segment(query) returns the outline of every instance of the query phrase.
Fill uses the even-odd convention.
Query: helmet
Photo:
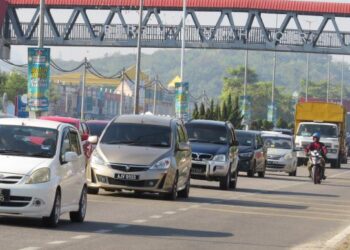
[[[320,137],[321,137],[319,132],[315,132],[312,136],[313,138],[317,137],[316,138],[320,139]]]

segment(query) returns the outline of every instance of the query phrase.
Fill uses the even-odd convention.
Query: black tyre
[[[313,174],[313,178],[314,184],[321,184],[321,168],[317,166],[318,167],[314,167]]]
[[[221,190],[229,190],[231,181],[231,167],[228,171],[227,175],[220,180],[220,185],[219,185]]]
[[[87,189],[87,193],[89,194],[96,195],[99,193],[99,188],[92,188],[88,187]]]
[[[254,177],[255,173],[256,166],[256,162],[254,161],[252,165],[251,169],[248,170],[247,175],[249,177]]]
[[[48,227],[55,227],[58,225],[61,213],[61,194],[59,190],[56,191],[56,192],[52,210],[50,216],[48,217],[43,217],[42,220],[44,225]]]
[[[165,193],[165,197],[168,201],[169,200],[175,201],[177,199],[177,195],[178,191],[177,193],[178,183],[178,175],[177,173],[174,179],[174,181],[171,192],[166,194]]]
[[[190,189],[190,175],[189,175],[186,185],[186,186],[183,190],[179,191],[178,192],[178,197],[181,198],[187,198],[189,197]]]
[[[260,178],[264,178],[265,176],[265,171],[261,172],[258,172],[259,179]]]
[[[236,189],[238,180],[238,168],[237,168],[233,175],[233,179],[231,179],[230,186],[231,189]]]
[[[76,222],[80,223],[84,221],[86,213],[87,205],[87,188],[84,186],[83,190],[82,190],[80,199],[79,204],[79,209],[78,211],[70,212],[70,219],[72,222]]]

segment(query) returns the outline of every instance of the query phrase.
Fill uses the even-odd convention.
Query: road
[[[327,169],[328,179],[320,185],[314,185],[306,176],[306,168],[298,168],[298,177],[290,177],[282,173],[270,173],[264,178],[248,178],[242,174],[239,178],[238,189],[234,191],[220,191],[216,182],[192,181],[191,196],[188,200],[164,201],[155,195],[135,196],[131,193],[114,193],[102,192],[97,196],[89,196],[89,204],[86,222],[82,224],[71,224],[65,214],[59,227],[55,229],[47,229],[42,226],[40,220],[24,218],[0,216],[0,248],[9,250],[14,249],[65,249],[69,250],[88,249],[223,249],[318,249],[329,246],[331,239],[350,225],[350,165],[343,165],[342,169]]]

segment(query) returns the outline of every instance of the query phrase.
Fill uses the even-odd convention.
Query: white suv
[[[26,216],[43,218],[43,222],[48,226],[57,226],[61,213],[70,212],[70,217],[73,222],[82,222],[85,216],[87,200],[87,193],[85,173],[85,158],[82,149],[81,141],[78,130],[71,125],[56,122],[39,120],[27,119],[6,118],[0,120],[0,213],[11,214],[18,214]]]

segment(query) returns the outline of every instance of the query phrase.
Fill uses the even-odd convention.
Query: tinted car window
[[[36,127],[30,127],[10,125],[0,125],[0,154],[11,155],[28,156],[37,157],[52,158],[55,154],[56,150],[57,138],[58,131],[53,129],[49,129]]]
[[[254,146],[254,142],[255,138],[253,134],[242,132],[237,131],[236,134],[237,139],[238,139],[240,147],[241,146],[247,146],[252,147]]]
[[[278,137],[264,137],[265,146],[268,148],[272,148],[287,149],[292,149],[292,143],[291,139]]]
[[[69,134],[70,143],[71,145],[71,149],[72,151],[78,153],[76,154],[81,155],[81,150],[79,141],[79,137],[78,134],[72,131]]]
[[[192,124],[190,123],[185,125],[189,139],[192,142],[217,143],[215,144],[227,144],[227,131],[225,126],[221,126],[204,124]]]
[[[134,146],[139,146],[162,147],[171,147],[171,131],[170,127],[164,126],[141,124],[112,123],[107,127],[105,132],[101,140],[101,144],[124,144]]]
[[[100,137],[103,131],[107,124],[99,123],[87,123],[88,129],[89,127],[90,135],[95,136],[96,136]]]

